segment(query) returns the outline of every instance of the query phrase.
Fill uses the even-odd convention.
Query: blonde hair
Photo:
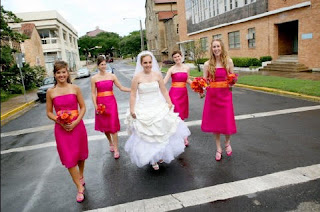
[[[218,41],[220,43],[221,49],[222,50],[221,53],[220,57],[223,67],[227,70],[227,74],[229,74],[229,68],[228,61],[229,57],[226,50],[225,51],[225,47],[221,39],[213,39],[210,46],[210,53],[209,66],[209,70],[208,70],[210,74],[213,78],[214,79],[216,68],[216,59],[213,52],[212,48],[213,44],[213,42]]]

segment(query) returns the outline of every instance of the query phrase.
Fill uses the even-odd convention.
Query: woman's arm
[[[80,109],[79,115],[78,115],[77,119],[72,122],[71,124],[67,124],[66,126],[66,130],[68,131],[72,131],[80,122],[84,116],[85,112],[86,112],[86,108],[83,97],[81,91],[79,87],[75,85],[73,85],[76,92],[77,99]]]
[[[230,58],[229,57],[228,63],[229,69],[229,73],[234,73],[234,67],[233,60]]]
[[[164,79],[164,84],[166,84],[169,80],[169,79],[171,76],[173,67],[170,67],[167,73],[166,74],[165,78]]]
[[[96,91],[95,79],[93,76],[91,79],[91,93],[92,101],[94,105],[95,110],[97,110],[97,104],[96,100],[97,96]]]
[[[136,118],[135,110],[136,96],[138,85],[138,78],[136,75],[132,80],[131,88],[130,99],[130,113],[133,118]]]
[[[203,74],[203,78],[207,79],[208,75],[209,65],[209,61],[206,61],[204,64]]]
[[[187,66],[186,65],[187,69],[187,75],[188,77],[187,82],[190,86],[192,82],[193,81],[189,78],[190,74],[190,68]]]
[[[163,80],[161,75],[159,74],[158,73],[159,84],[160,90],[165,99],[168,104],[170,109],[171,109],[172,105],[171,99],[170,98],[168,94],[168,92],[166,88]]]
[[[126,92],[130,92],[131,90],[132,89],[122,86],[121,84],[116,76],[117,75],[113,75],[113,79],[116,86],[122,91]]]
[[[48,89],[48,90],[46,94],[46,110],[48,118],[56,122],[57,122],[56,116],[53,112],[53,104],[51,94],[52,96],[52,88]]]

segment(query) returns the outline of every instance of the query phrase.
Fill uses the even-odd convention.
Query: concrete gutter
[[[14,115],[23,110],[27,108],[30,108],[34,106],[36,102],[36,100],[32,100],[34,101],[31,101],[20,106],[8,112],[1,116],[1,126],[5,123],[2,121],[4,121],[10,117],[14,116]],[[8,119],[7,121],[9,121]]]
[[[236,83],[235,86],[238,87],[251,89],[255,90],[259,90],[267,92],[277,93],[279,94],[290,95],[306,99],[314,101],[319,101],[320,103],[320,97],[316,96],[312,96],[298,93],[286,91],[281,90],[277,89],[264,87],[260,87],[248,85]]]

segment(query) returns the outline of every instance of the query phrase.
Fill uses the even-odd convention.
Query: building
[[[145,20],[146,31],[147,47],[149,51],[153,52],[158,61],[163,61],[169,59],[168,54],[171,58],[171,53],[175,50],[179,49],[178,43],[179,39],[177,28],[178,24],[177,13],[177,0],[146,0],[145,9],[146,7],[146,22]]]
[[[87,32],[86,35],[86,36],[93,37],[97,36],[99,33],[104,32],[106,31],[99,29],[98,25],[95,30]]]
[[[57,11],[42,11],[39,12],[16,13],[16,16],[22,19],[23,21],[19,23],[9,23],[9,26],[14,30],[20,30],[22,25],[26,23],[32,23],[35,25],[42,42],[42,47],[44,55],[45,60],[45,64],[48,75],[52,75],[54,61],[59,60],[63,60],[69,63],[69,68],[73,71],[77,70],[80,66],[80,62],[78,46],[77,41],[78,37],[77,32]]]
[[[34,24],[32,23],[27,23],[22,25],[19,31],[23,34],[28,35],[26,36],[30,37],[20,44],[21,46],[21,52],[22,54],[23,52],[25,61],[31,65],[29,66],[41,66],[45,67],[45,60],[42,47],[42,42],[40,37]]]
[[[273,59],[277,59],[284,55],[288,55],[292,56],[300,63],[304,64],[310,68],[315,70],[320,68],[320,0],[213,0],[183,0],[177,2],[177,8],[179,15],[179,44],[182,51],[189,56],[190,48],[195,40],[200,40],[203,49],[208,49],[213,38],[221,38],[228,50],[230,56],[249,57],[272,56]]]

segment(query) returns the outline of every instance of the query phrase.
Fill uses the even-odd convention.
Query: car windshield
[[[89,71],[85,68],[81,68],[83,69],[79,69],[78,72],[84,72]]]
[[[51,84],[55,83],[54,82],[54,78],[52,77],[48,78],[45,78],[43,82],[44,85]]]

